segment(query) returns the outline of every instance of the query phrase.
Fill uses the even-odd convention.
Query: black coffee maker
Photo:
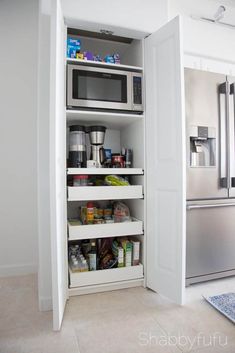
[[[86,142],[86,130],[85,126],[77,125],[72,125],[71,127],[70,125],[69,142],[69,167],[74,168],[85,168],[86,166],[87,159]]]

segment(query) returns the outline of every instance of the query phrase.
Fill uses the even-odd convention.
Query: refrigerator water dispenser
[[[212,167],[216,166],[216,129],[212,127],[204,126],[191,126],[190,129],[190,167]]]

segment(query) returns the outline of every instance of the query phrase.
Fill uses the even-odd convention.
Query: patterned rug
[[[214,296],[206,297],[208,296],[203,296],[212,306],[224,315],[235,324],[235,293],[227,293],[223,294]]]

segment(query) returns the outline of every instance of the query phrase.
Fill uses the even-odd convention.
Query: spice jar
[[[73,186],[87,186],[88,184],[88,175],[74,175],[73,178]]]

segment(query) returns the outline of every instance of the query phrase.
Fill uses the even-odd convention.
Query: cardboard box
[[[125,267],[132,266],[132,243],[127,239],[122,239],[121,242],[122,247],[124,251],[124,259]]]
[[[132,249],[132,264],[133,266],[138,265],[139,265],[140,261],[140,241],[137,239],[131,239],[132,247],[133,251]]]
[[[80,51],[81,49],[81,41],[78,39],[70,37],[68,37],[67,40],[67,57],[72,58],[76,58],[76,53]]]

